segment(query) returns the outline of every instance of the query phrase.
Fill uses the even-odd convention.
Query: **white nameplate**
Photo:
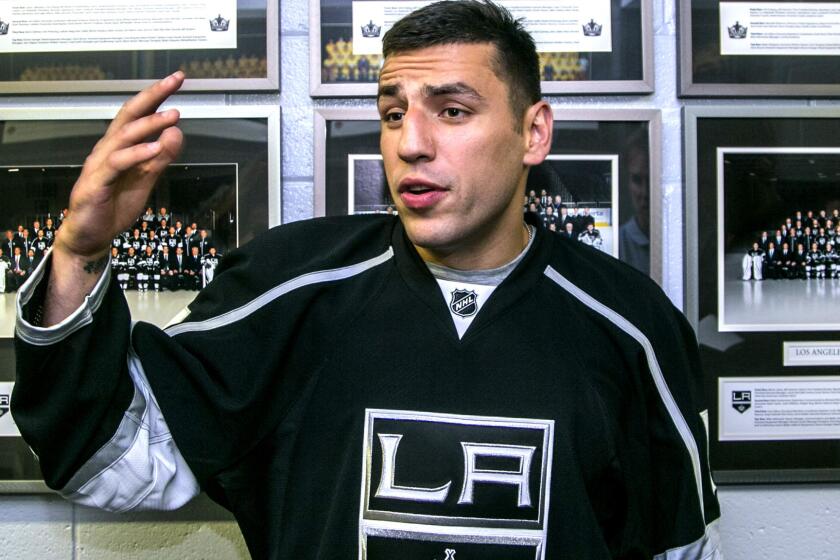
[[[840,52],[840,3],[752,2],[720,2],[720,38],[722,55],[730,55],[837,56]]]
[[[833,341],[829,342],[783,342],[783,360],[784,366],[840,366],[840,342]]]
[[[508,9],[515,18],[524,18],[524,26],[533,37],[539,52],[612,52],[611,5],[610,0],[501,0],[497,3]],[[356,0],[352,2],[353,18],[353,54],[382,54],[382,36],[401,18],[409,13],[430,3],[422,0],[396,2],[379,0]]]
[[[147,2],[134,0],[40,0],[0,0],[0,52],[8,53],[151,50],[214,49],[235,49],[237,45],[237,0],[151,0]]]
[[[14,382],[0,382],[0,437],[20,437],[20,434],[9,410],[9,405]]]
[[[720,441],[787,440],[840,439],[840,376],[812,376],[808,377],[790,377],[720,378],[718,394],[719,416],[718,437]]]

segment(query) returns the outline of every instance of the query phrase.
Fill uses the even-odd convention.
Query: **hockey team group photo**
[[[162,189],[155,190],[144,211],[131,226],[112,239],[110,258],[111,275],[125,294],[133,316],[160,326],[165,325],[193,299],[198,291],[213,280],[215,271],[228,251],[236,247],[236,165],[177,165],[168,170]],[[54,241],[68,212],[67,205],[73,174],[78,174],[78,166],[57,166],[43,168],[25,167],[0,170],[7,176],[8,202],[1,210],[2,246],[0,250],[0,292],[3,302],[0,318],[0,336],[12,336],[16,293],[33,273]],[[14,184],[31,180],[29,190],[14,190]]]
[[[719,301],[721,325],[728,330],[830,330],[840,326],[831,306],[825,304],[840,297],[840,187],[836,170],[840,161],[840,153],[799,151],[757,151],[749,149],[730,149],[719,154],[723,181],[719,186],[721,233],[719,237],[721,260],[719,267]]]

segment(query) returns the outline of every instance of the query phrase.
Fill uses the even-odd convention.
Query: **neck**
[[[476,240],[468,240],[460,242],[456,248],[450,249],[426,248],[415,245],[416,250],[425,262],[459,270],[486,270],[500,267],[512,261],[522,252],[529,242],[530,230],[523,222],[521,216],[517,214],[515,220],[511,220],[505,227],[497,227],[491,232],[476,235]]]

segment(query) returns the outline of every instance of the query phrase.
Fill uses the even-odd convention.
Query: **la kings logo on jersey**
[[[9,412],[10,406],[10,394],[0,394],[0,417],[2,417]]]
[[[400,557],[454,560],[456,551],[460,560],[542,560],[545,556],[551,457],[553,450],[553,421],[382,410],[367,410],[363,454],[364,458],[360,514],[360,560],[382,560]]]

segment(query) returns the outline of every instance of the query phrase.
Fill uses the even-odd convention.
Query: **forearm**
[[[42,326],[49,327],[58,324],[69,316],[82,305],[85,299],[92,291],[108,264],[108,252],[106,247],[101,253],[88,256],[73,255],[57,243],[52,252],[52,267],[43,305]]]

